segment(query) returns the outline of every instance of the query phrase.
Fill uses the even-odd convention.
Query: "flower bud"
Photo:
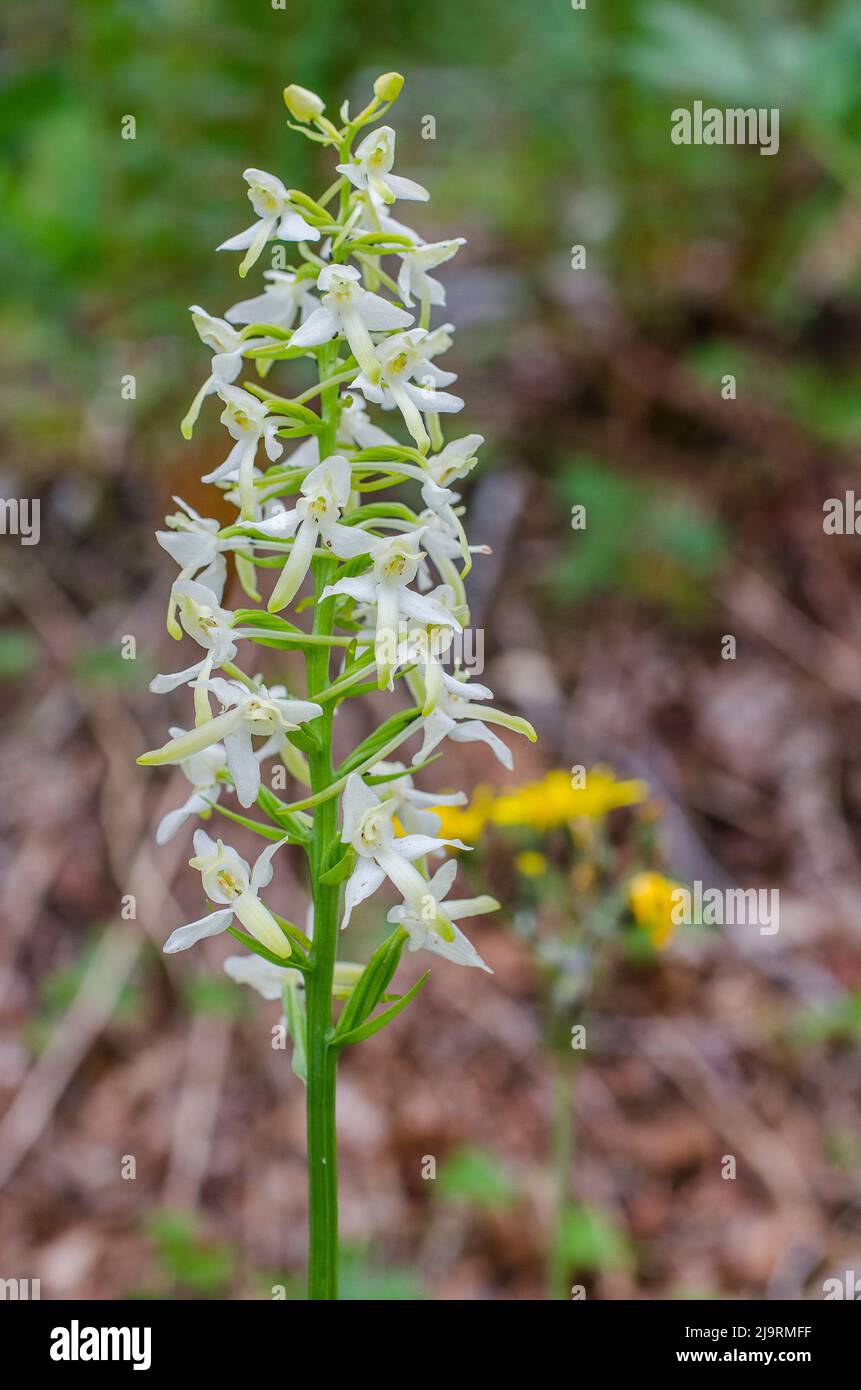
[[[321,114],[325,108],[325,104],[315,93],[296,84],[292,84],[284,88],[283,96],[285,103],[292,116],[301,123],[307,123]]]
[[[392,102],[396,100],[404,85],[404,77],[396,72],[389,72],[379,76],[374,83],[374,92],[376,97],[383,101]]]

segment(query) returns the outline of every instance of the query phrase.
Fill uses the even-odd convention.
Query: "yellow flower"
[[[664,949],[669,943],[675,930],[672,914],[674,905],[672,897],[680,885],[654,871],[644,871],[635,875],[627,884],[627,895],[631,911],[637,924],[646,930],[653,946],[658,950]]]
[[[523,876],[529,878],[541,878],[548,870],[548,859],[538,851],[526,850],[517,854],[514,861],[518,872]]]
[[[446,839],[461,839],[470,844],[479,838],[487,823],[494,800],[492,788],[488,786],[479,786],[475,791],[469,804],[465,806],[439,806],[432,808],[442,823],[437,835]]]
[[[649,793],[646,784],[638,780],[619,781],[609,767],[597,766],[586,775],[584,788],[573,786],[571,775],[565,770],[553,770],[542,779],[496,798],[491,817],[497,825],[510,826],[526,825],[541,832],[565,825],[578,818],[601,819],[614,809],[643,802]]]

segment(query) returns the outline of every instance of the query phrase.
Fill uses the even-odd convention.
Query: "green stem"
[[[335,1114],[337,1050],[329,1046],[333,1026],[332,991],[338,940],[338,887],[321,884],[324,859],[337,833],[337,795],[315,806],[310,851],[310,866],[314,913],[314,933],[306,990],[307,1010],[307,1134],[309,1221],[308,1297],[313,1300],[335,1300],[338,1296],[338,1208],[336,1127]],[[320,749],[308,757],[312,793],[320,793],[332,780],[332,726],[334,707],[329,703],[315,726],[320,738]],[[335,600],[320,601],[319,596],[336,562],[325,557],[314,561],[315,597],[313,632],[321,636],[331,635]],[[322,390],[320,450],[323,459],[334,450],[338,417],[337,384]],[[330,648],[322,645],[306,652],[307,691],[309,700],[329,685]],[[337,347],[334,343],[319,350],[319,376],[324,381]]]

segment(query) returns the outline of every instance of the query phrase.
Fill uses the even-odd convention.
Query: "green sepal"
[[[427,971],[414,985],[410,990],[384,1011],[347,1033],[336,1032],[331,1040],[331,1044],[339,1047],[360,1042],[378,1032],[404,1010],[424,985],[431,971]]]

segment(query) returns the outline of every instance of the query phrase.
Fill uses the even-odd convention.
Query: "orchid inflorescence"
[[[442,838],[434,806],[464,804],[462,792],[445,797],[416,789],[413,779],[445,740],[486,743],[508,769],[513,758],[492,725],[536,738],[528,722],[493,708],[491,690],[443,664],[456,636],[470,622],[464,582],[473,562],[456,485],[472,471],[483,439],[475,433],[445,441],[441,417],[458,414],[465,403],[449,390],[457,378],[437,364],[454,340],[452,324],[431,325],[432,309],[445,306],[445,289],[434,273],[464,245],[463,237],[430,243],[391,215],[393,203],[427,201],[423,186],[394,173],[395,131],[378,123],[398,97],[404,79],[392,72],[376,79],[372,101],[353,117],[345,101],[334,124],[316,94],[292,85],[284,93],[293,129],[337,153],[336,180],[315,200],[258,168],[244,171],[255,222],[218,249],[244,252],[238,271],[244,277],[272,241],[292,245],[295,264],[266,270],[264,291],[215,317],[195,304],[191,321],[212,355],[209,371],[181,425],[187,439],[209,398],[217,396],[232,443],[222,463],[204,476],[238,510],[234,524],[223,526],[181,502],[156,537],[180,568],[168,607],[168,631],[196,642],[203,656],[175,674],[157,676],[150,687],[159,694],[186,686],[193,692],[193,727],[172,729],[168,743],[138,759],[146,765],[179,764],[191,784],[191,796],[158,825],[161,844],[193,819],[221,813],[269,841],[253,868],[230,846],[197,828],[192,861],[213,911],[172,933],[164,949],[173,953],[227,929],[253,953],[227,961],[228,975],[284,1002],[298,1070],[308,1086],[312,1297],[335,1297],[334,1065],[340,1047],[371,1035],[402,1010],[424,979],[401,997],[387,992],[403,948],[423,948],[461,964],[487,968],[456,922],[498,907],[492,898],[451,899],[456,860],[436,861],[463,842]],[[394,930],[364,969],[336,961],[339,926],[388,879],[400,899],[387,915]],[[332,756],[333,717],[340,704],[368,692],[404,690],[409,706],[384,721],[337,765]],[[263,900],[281,847],[299,846],[308,857],[313,905],[305,931],[269,909]],[[301,697],[237,664],[249,644],[304,652],[307,688]],[[267,384],[273,363],[302,359],[317,363],[317,384],[292,396],[277,394]],[[314,622],[310,634],[283,616],[311,574]],[[303,795],[287,804],[266,784],[269,759],[303,786]],[[223,606],[228,553],[250,605],[233,611]],[[258,588],[259,574],[276,571],[265,607]],[[413,490],[410,502],[380,495],[404,482]],[[225,791],[245,810],[256,807],[263,820],[227,808]],[[411,762],[392,759],[412,739]],[[252,362],[259,380],[238,382]],[[368,417],[379,406],[388,428]],[[336,1024],[332,998],[345,1001]]]

